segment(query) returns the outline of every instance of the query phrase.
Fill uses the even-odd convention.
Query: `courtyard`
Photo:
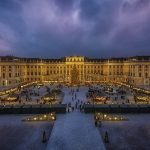
[[[87,87],[87,91],[85,92],[86,98],[88,100],[84,101],[84,103],[99,104],[149,104],[150,102],[150,98],[149,100],[150,95],[142,92],[139,92],[133,89],[134,88],[129,88],[125,86],[118,85],[110,83],[111,84],[101,83],[99,84],[89,84],[84,87]],[[13,92],[9,92],[9,94],[2,94],[0,97],[0,101],[2,105],[6,105],[25,104],[30,104],[28,105],[37,104],[61,104],[64,98],[64,92],[62,89],[66,87],[71,87],[67,85],[62,86],[61,84],[52,83],[50,84],[32,84],[29,86],[18,90]],[[14,88],[13,88],[8,91],[13,91]]]
[[[21,96],[21,103],[24,104],[35,104],[39,103],[43,104],[43,96],[48,93],[47,89],[51,90],[58,89],[64,94],[61,101],[62,104],[66,104],[66,114],[57,114],[57,118],[56,121],[50,121],[22,122],[22,119],[29,117],[34,115],[1,115],[0,118],[1,142],[0,147],[3,147],[4,150],[15,149],[32,149],[61,150],[86,150],[121,149],[132,149],[143,148],[147,150],[149,146],[148,137],[150,137],[149,127],[150,123],[149,114],[120,114],[124,117],[128,118],[128,121],[115,122],[111,121],[102,121],[102,127],[96,127],[94,123],[94,115],[84,113],[83,105],[90,103],[87,97],[87,93],[91,90],[102,92],[104,96],[109,96],[109,100],[108,103],[118,104],[136,103],[134,102],[132,92],[128,90],[122,93],[118,92],[110,93],[104,91],[103,89],[107,87],[103,85],[81,86],[68,86],[62,85],[55,84],[51,85],[42,85],[40,88],[36,86],[31,86],[24,90],[28,91],[28,95],[30,100],[26,100],[26,96]],[[42,143],[42,135],[43,131],[46,131],[47,141],[46,143]],[[109,143],[105,143],[104,138],[106,130],[109,135]],[[118,87],[114,86],[113,89],[117,92]],[[7,102],[6,101],[5,105],[12,105],[12,103]],[[15,101],[13,105],[20,103],[19,101]],[[125,96],[122,100],[121,96]],[[50,102],[49,105],[53,105]],[[5,143],[11,143],[8,145]]]

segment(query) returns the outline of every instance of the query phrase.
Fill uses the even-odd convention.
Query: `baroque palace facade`
[[[81,56],[74,56],[66,57],[59,59],[51,59],[29,58],[22,58],[10,56],[0,56],[0,85],[3,86],[13,85],[22,83],[27,82],[37,81],[42,82],[62,82],[76,84],[80,84],[98,82],[104,81],[109,82],[119,82],[134,85],[150,85],[150,56],[141,56],[125,58],[121,58],[99,59],[94,59]]]

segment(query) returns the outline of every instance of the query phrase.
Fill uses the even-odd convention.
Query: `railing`
[[[55,104],[53,105],[8,105],[6,106],[0,105],[0,114],[42,114],[54,112],[57,113],[65,113],[66,111],[66,109],[67,105],[65,104]]]
[[[84,108],[84,112],[87,113],[93,113],[97,112],[108,113],[150,113],[150,104],[125,104],[117,105],[119,104],[114,104],[108,105],[110,104],[95,105],[89,104],[85,104],[83,108]]]

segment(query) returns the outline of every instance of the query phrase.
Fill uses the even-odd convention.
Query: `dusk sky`
[[[0,0],[0,55],[12,55],[24,57],[43,57],[52,58],[73,55],[81,55],[95,57],[115,57],[143,55],[150,55],[150,0]]]

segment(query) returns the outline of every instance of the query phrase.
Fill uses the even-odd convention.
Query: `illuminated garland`
[[[115,116],[107,114],[99,113],[95,113],[95,120],[100,121],[127,121],[128,119],[121,116]]]
[[[51,114],[37,115],[32,117],[28,117],[28,118],[21,120],[24,121],[52,121],[56,120],[56,114],[54,113],[49,113]]]

